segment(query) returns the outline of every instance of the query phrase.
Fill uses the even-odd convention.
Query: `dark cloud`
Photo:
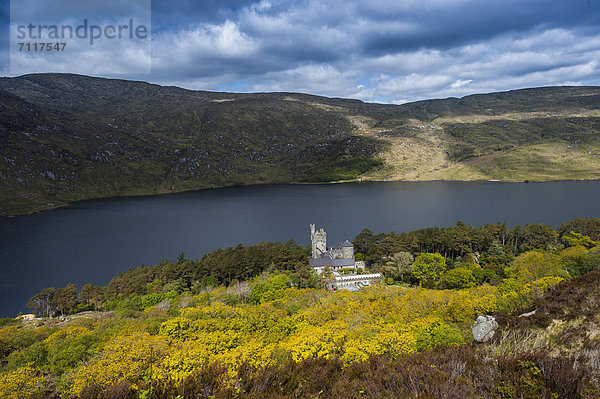
[[[400,102],[433,97],[459,96],[473,93],[545,85],[570,84],[600,84],[600,0],[495,0],[406,0],[392,2],[388,0],[245,0],[152,0],[153,44],[152,75],[139,78],[159,83],[175,84],[190,88],[254,91],[282,90],[307,92],[332,96],[352,97],[370,101]],[[97,57],[90,55],[84,62],[97,63]]]
[[[204,23],[222,23],[229,19],[236,19],[238,11],[249,4],[247,0],[179,0],[175,1],[171,0],[152,0],[152,21],[153,27],[156,31],[169,30],[176,30]]]
[[[462,0],[379,2],[305,0],[293,2],[263,1],[234,7],[213,4],[206,13],[213,16],[201,25],[212,27],[197,35],[157,35],[156,42],[174,43],[174,48],[199,49],[182,58],[161,56],[162,51],[157,51],[156,79],[196,87],[210,88],[228,86],[225,80],[244,81],[251,90],[296,90],[336,96],[352,96],[368,100],[398,102],[429,97],[469,94],[481,90],[500,90],[533,85],[598,82],[599,22],[598,2],[575,0],[571,2],[541,1],[523,2],[512,0],[489,2]],[[174,73],[175,65],[191,65],[180,74]],[[176,54],[178,50],[172,49],[164,54]],[[587,42],[587,48],[573,46]],[[214,45],[204,46],[211,40]]]
[[[9,27],[10,19],[9,0],[0,0],[0,72],[4,71],[8,71],[9,65]]]
[[[426,1],[422,7],[411,7],[408,11],[402,8],[391,10],[384,7],[373,7],[371,2],[357,10],[364,12],[364,16],[373,23],[373,34],[364,36],[365,53],[378,52],[393,52],[424,47],[441,48],[450,48],[476,41],[489,39],[508,32],[515,34],[528,32],[537,29],[574,28],[580,29],[586,27],[596,32],[600,32],[600,3],[596,0],[583,0],[561,1],[552,0],[534,1],[508,0],[504,1],[477,1],[433,2],[432,6],[428,7]],[[414,26],[411,30],[378,29],[378,24],[393,22],[398,21]]]

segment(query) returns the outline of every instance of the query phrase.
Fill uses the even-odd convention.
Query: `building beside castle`
[[[371,285],[381,280],[383,276],[379,273],[371,274],[357,274],[358,269],[365,270],[365,262],[355,260],[353,244],[350,241],[346,240],[337,246],[327,248],[326,232],[322,229],[316,230],[315,224],[310,224],[312,256],[308,264],[320,274],[328,266],[333,274],[333,279],[328,282],[328,288],[333,291],[337,289],[342,289],[357,290],[361,287]],[[341,272],[350,272],[350,275],[341,276]]]
[[[343,289],[351,291],[358,291],[360,288],[369,286],[378,283],[382,281],[383,277],[381,273],[371,273],[373,274],[350,275],[336,276],[331,280],[326,283],[327,287],[330,291],[334,291],[338,290]]]

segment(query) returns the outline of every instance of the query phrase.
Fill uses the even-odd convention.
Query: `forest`
[[[45,288],[28,302],[36,319],[0,319],[0,398],[262,398],[404,397],[435,398],[487,397],[492,398],[591,398],[600,396],[600,311],[600,295],[596,290],[600,277],[600,219],[577,218],[554,229],[550,225],[528,224],[511,228],[499,223],[476,227],[459,222],[455,226],[423,229],[405,233],[377,234],[365,228],[353,241],[358,257],[365,260],[370,271],[381,271],[386,282],[354,293],[342,290],[332,293],[322,288],[323,279],[308,268],[309,248],[295,243],[262,243],[213,251],[198,260],[186,259],[184,254],[155,266],[131,269],[114,277],[107,286]],[[491,343],[475,344],[470,331],[476,317],[482,314],[494,315],[501,326]],[[519,317],[522,313],[534,311],[530,317]]]

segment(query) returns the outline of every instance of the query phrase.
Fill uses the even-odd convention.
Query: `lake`
[[[173,260],[182,252],[194,259],[214,249],[243,244],[293,239],[298,243],[309,245],[309,222],[327,230],[328,244],[338,244],[345,239],[352,239],[365,227],[375,232],[408,231],[425,227],[454,225],[458,220],[475,225],[504,221],[510,226],[528,223],[546,223],[555,227],[575,217],[599,217],[600,181],[571,181],[542,183],[460,182],[378,182],[318,185],[273,185],[227,188],[154,196],[115,198],[79,202],[67,207],[26,216],[0,218],[0,317],[14,316],[19,312],[29,312],[25,305],[31,296],[48,286],[59,288],[73,281],[79,288],[85,284],[106,285],[116,273],[144,264],[153,266],[165,258]]]

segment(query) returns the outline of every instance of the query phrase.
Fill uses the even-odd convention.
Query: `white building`
[[[381,282],[383,278],[382,273],[373,273],[371,274],[353,275],[349,275],[336,277],[328,283],[328,287],[332,291],[343,289],[354,291],[358,291],[360,288],[376,284]]]

